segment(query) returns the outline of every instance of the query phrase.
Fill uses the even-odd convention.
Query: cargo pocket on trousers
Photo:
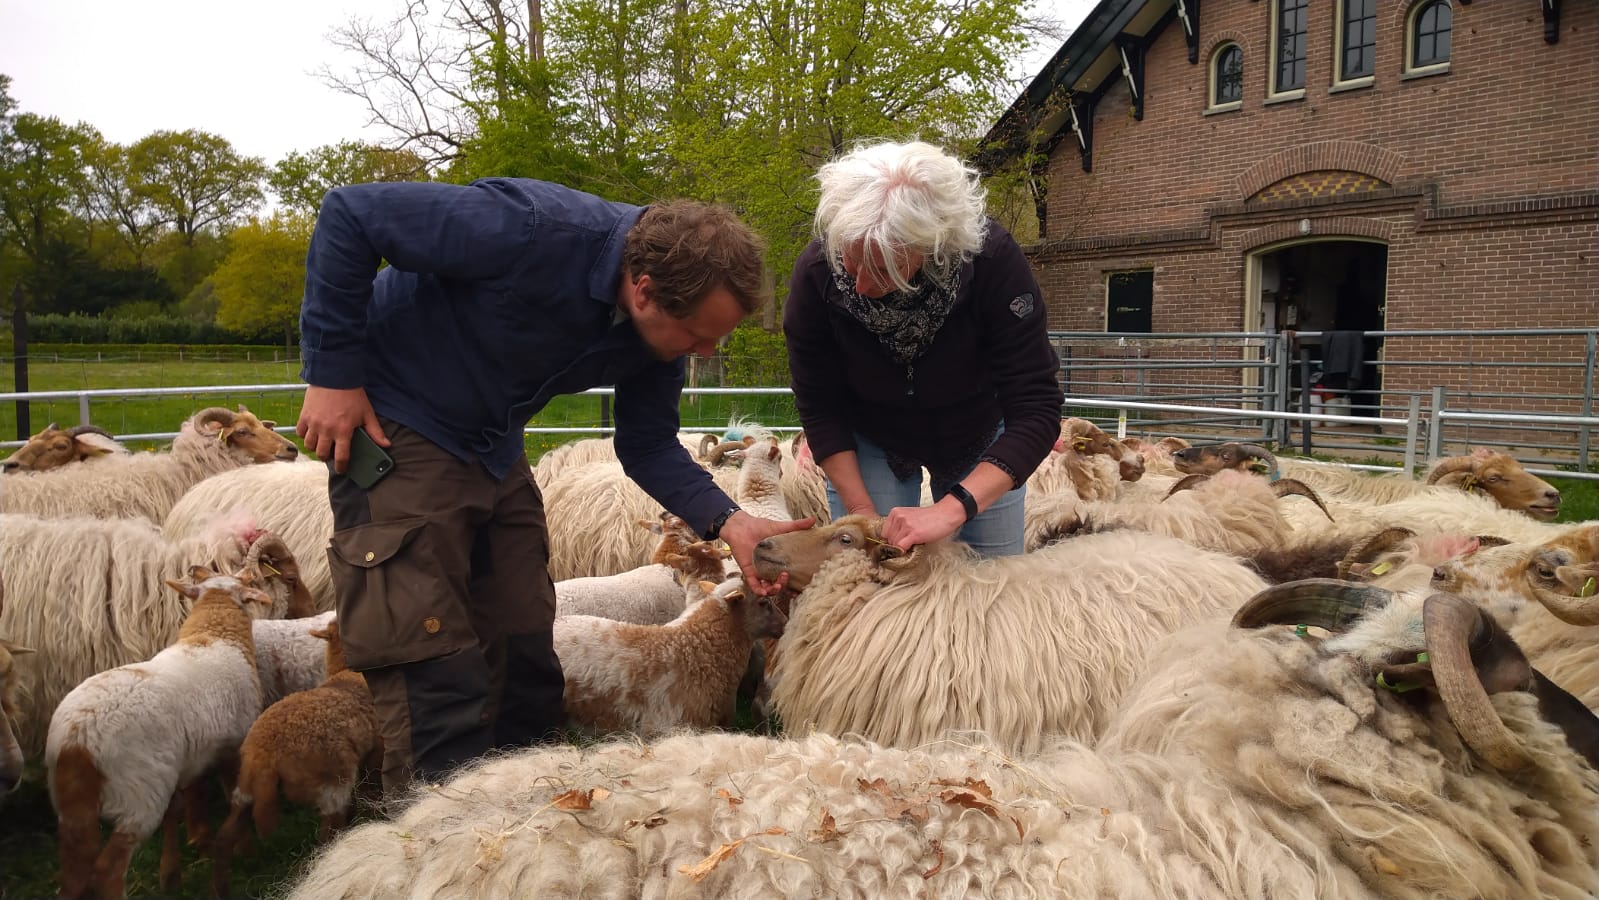
[[[361,525],[333,534],[328,553],[330,568],[336,594],[340,634],[349,667],[357,671],[436,658],[476,644],[468,619],[438,566],[428,528],[429,517],[421,516],[386,522]]]

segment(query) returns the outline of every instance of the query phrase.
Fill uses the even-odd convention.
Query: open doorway
[[[1319,335],[1300,339],[1300,350],[1307,351],[1327,396],[1348,402],[1348,414],[1380,416],[1382,338],[1366,336],[1384,328],[1388,247],[1381,243],[1343,238],[1294,243],[1254,254],[1258,275],[1254,280],[1255,295],[1246,299],[1246,314],[1253,312],[1258,329],[1269,332],[1315,332]],[[1301,378],[1297,351],[1290,373],[1296,396]]]

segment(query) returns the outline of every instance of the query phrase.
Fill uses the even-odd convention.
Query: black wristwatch
[[[711,522],[704,535],[707,540],[715,540],[719,538],[720,532],[730,518],[736,513],[741,511],[740,507],[733,506],[718,514]]]
[[[977,502],[974,497],[961,483],[957,482],[950,487],[947,493],[957,499],[965,509],[965,521],[969,522],[979,515],[979,510]]]

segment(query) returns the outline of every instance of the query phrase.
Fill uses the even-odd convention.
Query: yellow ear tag
[[[1474,475],[1467,474],[1461,483],[1461,488],[1463,491],[1470,492],[1475,489],[1476,480]]]
[[[1081,452],[1088,448],[1089,442],[1087,438],[1079,437],[1073,440],[1072,447],[1075,451]]]
[[[260,567],[272,575],[280,576],[282,573],[267,563],[260,563]]]
[[[1586,598],[1594,595],[1596,591],[1596,577],[1587,578],[1580,591],[1578,596],[1582,598]]]
[[[1380,576],[1393,568],[1392,561],[1384,561],[1371,568],[1371,574],[1375,576]]]

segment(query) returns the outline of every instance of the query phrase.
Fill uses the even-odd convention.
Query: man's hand
[[[891,510],[885,519],[882,530],[882,538],[885,542],[896,546],[903,550],[908,550],[917,545],[934,542],[951,536],[958,532],[965,522],[965,510],[958,500],[947,496],[935,504],[925,507],[897,507]]]
[[[343,389],[324,388],[312,385],[307,388],[296,429],[308,449],[321,460],[333,459],[335,472],[343,474],[348,466],[351,436],[356,427],[362,427],[381,448],[390,446],[363,388]]]
[[[776,580],[769,582],[762,580],[756,573],[753,561],[755,546],[767,537],[807,529],[815,524],[814,516],[802,520],[780,521],[759,518],[739,510],[722,525],[719,537],[729,545],[747,585],[757,594],[767,596],[779,593],[787,584],[788,573],[781,573]]]

